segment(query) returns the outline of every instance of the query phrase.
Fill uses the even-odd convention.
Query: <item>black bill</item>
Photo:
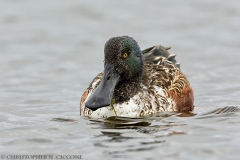
[[[120,75],[115,72],[115,69],[113,64],[106,64],[104,69],[104,73],[102,79],[102,80],[98,86],[93,92],[89,99],[86,101],[85,106],[93,111],[97,110],[97,109],[102,107],[109,106],[111,102],[115,87],[119,80],[120,76]]]

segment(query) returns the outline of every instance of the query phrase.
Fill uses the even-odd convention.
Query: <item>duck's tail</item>
[[[176,54],[168,54],[170,53],[166,50],[168,50],[172,47],[164,47],[160,45],[158,45],[156,46],[150,47],[142,51],[145,61],[150,61],[156,64],[158,63],[161,58],[161,57],[165,57],[168,61],[170,61],[176,65],[176,68],[177,66],[180,70],[180,63],[177,62],[175,58]]]

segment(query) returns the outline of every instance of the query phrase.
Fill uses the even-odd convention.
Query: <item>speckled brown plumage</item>
[[[83,94],[80,101],[80,112],[81,114],[83,104],[85,101],[89,93],[89,91],[90,90],[86,89]]]
[[[144,72],[142,80],[142,83],[147,86],[148,86],[149,90],[150,93],[153,87],[151,86],[158,86],[162,88],[167,94],[176,104],[176,106],[175,110],[179,112],[186,111],[192,111],[194,106],[193,105],[194,100],[193,91],[190,85],[190,84],[184,74],[171,62],[170,62],[163,57],[159,60],[158,64],[150,63],[152,62],[147,62],[145,63]]]
[[[192,111],[194,108],[193,104],[194,100],[193,90],[192,89],[190,85],[190,84],[185,76],[181,71],[177,71],[172,84],[169,89],[168,92],[169,97],[173,99],[176,103],[176,107],[178,112],[188,111]]]

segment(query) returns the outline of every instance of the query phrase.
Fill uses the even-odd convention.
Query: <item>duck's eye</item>
[[[127,58],[128,57],[128,53],[124,53],[123,56],[123,58]]]

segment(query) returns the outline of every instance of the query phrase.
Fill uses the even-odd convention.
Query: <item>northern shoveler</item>
[[[145,117],[157,112],[170,111],[182,112],[185,111],[192,111],[194,108],[193,104],[194,100],[193,90],[192,89],[189,82],[186,77],[180,70],[180,64],[176,62],[174,54],[169,54],[167,50],[171,49],[160,46],[155,46],[141,51],[139,45],[133,38],[126,36],[122,36],[118,37],[113,37],[106,42],[104,50],[104,71],[98,74],[93,80],[89,86],[82,95],[80,103],[80,115],[87,116],[93,118],[104,118],[112,116],[135,117]]]

